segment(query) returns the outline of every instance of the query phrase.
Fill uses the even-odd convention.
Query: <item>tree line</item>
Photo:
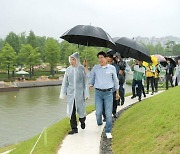
[[[98,52],[102,50],[107,52],[108,48],[93,47],[89,47],[73,44],[71,44],[66,41],[58,42],[60,41],[50,37],[40,36],[36,36],[33,31],[30,31],[28,36],[25,32],[18,35],[14,32],[10,32],[4,39],[0,38],[0,70],[6,72],[9,79],[11,73],[13,78],[15,72],[15,68],[19,66],[29,68],[30,79],[34,74],[34,67],[41,64],[46,63],[49,65],[49,70],[52,76],[54,76],[56,67],[58,65],[67,66],[69,65],[69,61],[68,57],[75,52],[79,52],[82,60],[87,59],[90,67],[97,63],[97,58],[96,56]],[[166,55],[170,54],[172,55],[176,54],[180,54],[180,44],[176,44],[173,41],[167,42],[167,47],[163,48],[160,43],[156,45],[148,44],[147,47],[151,54],[155,54],[160,53],[158,54]]]
[[[12,73],[12,77],[14,76],[16,67],[21,66],[21,67],[25,67],[29,69],[30,79],[34,74],[34,66],[36,66],[45,63],[49,65],[50,70],[49,70],[51,75],[54,76],[56,67],[57,65],[68,66],[69,64],[69,59],[68,57],[72,54],[77,51],[79,52],[81,56],[81,60],[86,59],[89,61],[89,66],[93,66],[97,61],[96,54],[101,50],[108,50],[104,48],[95,47],[91,47],[79,46],[75,44],[71,44],[66,41],[59,42],[59,41],[51,37],[40,36],[36,36],[33,31],[30,31],[28,36],[24,32],[19,35],[18,35],[13,32],[11,32],[6,36],[4,40],[0,38],[0,69],[1,73],[3,71],[7,72],[8,79]]]

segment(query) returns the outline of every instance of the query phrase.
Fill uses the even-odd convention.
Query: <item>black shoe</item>
[[[146,97],[146,95],[143,96]]]
[[[71,135],[79,132],[78,131],[77,129],[74,129],[70,131],[69,130],[68,134]]]
[[[82,122],[81,124],[81,128],[84,129],[85,129],[85,125],[86,127],[85,122]]]
[[[137,96],[132,96],[131,99],[135,98]]]
[[[121,107],[124,103],[124,102],[123,100],[121,103]]]
[[[116,120],[117,117],[115,113],[113,116]]]
[[[104,117],[103,122],[106,122],[106,118],[105,119]]]
[[[149,94],[149,91],[147,91],[146,94]]]
[[[154,95],[154,92],[152,92],[151,95]]]
[[[140,103],[141,99],[141,98],[138,99]]]

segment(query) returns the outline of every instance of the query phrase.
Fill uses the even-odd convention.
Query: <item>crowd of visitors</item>
[[[112,118],[117,118],[116,111],[118,105],[124,105],[125,101],[125,89],[124,87],[126,82],[127,64],[118,52],[113,55],[109,55],[102,51],[97,54],[99,64],[94,66],[89,72],[88,67],[88,63],[86,59],[81,66],[79,53],[76,52],[69,57],[70,66],[67,69],[65,73],[61,89],[60,98],[62,99],[67,98],[67,112],[70,119],[71,130],[68,134],[73,134],[78,133],[77,123],[76,116],[76,111],[78,114],[82,129],[85,129],[86,125],[85,124],[86,117],[85,106],[85,100],[89,98],[89,87],[93,87],[95,90],[95,98],[96,120],[98,126],[101,127],[103,120],[106,124],[105,131],[107,138],[112,138],[111,132],[112,126]],[[132,98],[133,100],[137,95],[140,102],[143,94],[144,98],[149,92],[151,85],[151,95],[158,91],[158,83],[160,75],[161,69],[160,64],[156,64],[150,63],[146,66],[144,66],[142,61],[136,59],[134,63],[131,68],[133,73],[132,88]],[[180,85],[180,57],[175,68],[168,59],[167,61],[167,65],[165,68],[166,89],[168,89],[169,81],[172,87]],[[146,94],[145,90],[144,83],[146,83]]]

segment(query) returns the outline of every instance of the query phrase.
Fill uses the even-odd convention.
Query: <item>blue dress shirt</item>
[[[95,88],[104,89],[115,88],[117,91],[119,88],[119,82],[117,76],[116,69],[113,65],[107,64],[106,66],[102,66],[99,64],[100,65],[95,65],[91,71],[90,73],[91,81],[91,85],[95,86],[93,87]]]

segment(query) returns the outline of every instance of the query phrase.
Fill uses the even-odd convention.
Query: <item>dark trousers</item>
[[[176,76],[175,82],[175,86],[178,86],[177,78]]]
[[[149,92],[149,83],[151,83],[152,92],[154,92],[154,77],[147,77],[147,92]]]
[[[136,85],[138,85],[138,89],[137,93],[139,98],[141,98],[142,90],[142,80],[134,80],[133,78],[132,86],[132,90],[133,96],[136,96],[136,88],[135,90]]]
[[[142,93],[144,96],[145,97],[146,97],[145,88],[144,90],[144,85],[142,83]],[[138,97],[138,87],[136,87],[136,94]]]
[[[123,105],[125,100],[124,95],[125,95],[125,91],[123,87],[123,85],[119,85],[119,92],[121,101],[121,105]]]
[[[166,89],[168,89],[168,82],[169,80],[171,85],[173,88],[173,83],[172,76],[170,74],[166,74]]]
[[[74,101],[73,111],[71,116],[70,123],[72,130],[77,130],[77,126],[76,113],[76,108],[75,103]],[[86,117],[82,118],[79,118],[79,120],[82,124],[83,122],[84,124]]]
[[[116,114],[117,106],[119,100],[116,100],[116,92],[117,91],[113,92],[113,109],[112,112],[114,116]]]
[[[154,86],[156,93],[158,90],[158,84],[159,78],[154,78]]]

